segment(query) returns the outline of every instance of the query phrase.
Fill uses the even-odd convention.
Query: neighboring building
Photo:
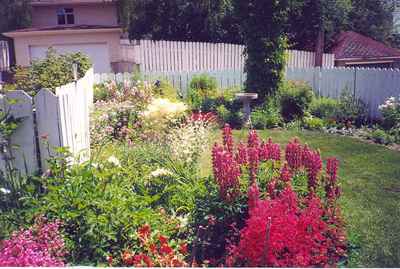
[[[117,9],[115,1],[109,0],[32,0],[32,24],[30,28],[21,29],[11,32],[3,33],[5,36],[13,38],[14,42],[16,61],[16,65],[29,66],[32,60],[45,57],[46,52],[49,47],[53,47],[58,53],[75,52],[82,52],[88,55],[93,63],[95,72],[100,73],[110,72],[120,63],[120,40],[122,31],[118,23]]]
[[[400,50],[395,48],[390,47],[385,44],[368,37],[352,31],[345,32],[342,32],[337,36],[331,51],[335,56],[335,66],[357,66],[368,67],[391,68],[400,68]]]

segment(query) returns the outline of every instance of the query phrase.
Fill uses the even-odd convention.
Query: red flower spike
[[[249,187],[248,194],[248,204],[249,210],[256,207],[260,198],[260,194],[258,186],[256,182],[255,182]]]
[[[231,153],[233,152],[233,142],[232,131],[229,125],[230,124],[225,124],[224,128],[223,129],[223,144],[226,150]]]
[[[292,177],[292,173],[290,171],[287,163],[286,162],[280,172],[280,178],[283,182],[288,183],[291,181]]]
[[[257,133],[255,130],[250,130],[248,137],[248,147],[252,148],[256,148],[256,149],[260,148],[260,145],[261,143]]]

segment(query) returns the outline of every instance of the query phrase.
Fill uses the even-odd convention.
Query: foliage
[[[367,121],[368,115],[368,108],[366,104],[359,98],[353,95],[348,89],[344,89],[341,94],[339,101],[340,105],[339,106],[339,112],[337,118],[338,121],[343,123],[347,125],[356,124],[356,126],[359,126]]]
[[[346,257],[346,243],[344,229],[336,202],[340,194],[340,189],[337,183],[337,173],[338,161],[334,158],[328,158],[325,174],[323,170],[322,159],[319,152],[311,149],[306,145],[302,146],[296,138],[288,144],[285,151],[285,160],[281,160],[281,153],[279,145],[274,143],[270,140],[263,142],[254,130],[250,131],[247,144],[239,143],[235,148],[229,125],[223,129],[223,145],[215,144],[212,156],[213,171],[216,188],[219,194],[220,200],[226,207],[230,205],[239,210],[237,202],[245,200],[247,195],[248,204],[242,212],[242,217],[249,213],[246,224],[229,222],[224,234],[232,235],[226,238],[227,242],[225,252],[221,253],[216,257],[211,255],[213,266],[220,265],[222,261],[225,266],[277,266],[314,265],[318,266],[329,265],[333,266]],[[200,213],[198,219],[210,219],[214,226],[219,221],[224,221],[223,217],[216,220],[214,215],[206,217],[205,211]],[[274,205],[284,207],[285,201],[290,201],[289,211],[280,208],[272,212]],[[207,238],[218,238],[219,234],[207,234],[213,229],[203,228]],[[292,190],[292,185],[295,190],[305,186],[305,191],[294,194]],[[302,254],[303,260],[296,259],[299,250]],[[305,174],[305,181],[299,182],[299,176]],[[206,200],[210,201],[213,197],[209,191]],[[263,194],[259,189],[267,189],[267,194]],[[308,230],[309,225],[316,225],[314,229]],[[207,240],[203,239],[205,244],[204,249],[208,247]],[[267,253],[267,258],[263,259],[263,253]],[[293,233],[300,236],[293,239]],[[284,229],[294,229],[291,233]],[[269,218],[272,225],[268,228]],[[239,211],[234,214],[238,218]],[[248,233],[254,234],[247,238]],[[268,246],[268,251],[265,247],[265,242]],[[290,209],[294,210],[291,216]],[[310,244],[316,247],[309,248]],[[283,241],[287,243],[278,244]],[[205,250],[200,251],[204,254]]]
[[[379,110],[381,111],[383,117],[383,121],[382,126],[387,130],[400,127],[400,98],[390,97],[385,102],[385,103],[379,106]]]
[[[172,101],[178,101],[178,93],[176,89],[171,85],[171,83],[166,80],[157,80],[153,86],[153,92],[156,97],[165,98]]]
[[[49,222],[44,218],[38,218],[33,226],[28,229],[15,232],[11,235],[11,238],[3,241],[0,246],[0,266],[5,267],[23,267],[32,266],[30,267],[44,266],[59,267],[64,266],[64,259],[67,253],[64,245],[64,241],[59,230],[61,225],[60,221]]]
[[[185,267],[189,265],[185,262],[185,258],[188,254],[187,244],[182,241],[184,240],[173,240],[169,241],[169,238],[156,231],[152,231],[150,225],[144,225],[137,230],[135,244],[131,245],[130,249],[125,250],[122,255],[121,261],[123,266],[148,267]],[[109,265],[115,264],[114,258],[110,257]]]
[[[240,43],[241,39],[238,28],[239,21],[234,15],[233,6],[230,0],[220,0],[194,1],[190,2],[181,0],[142,0],[135,2],[133,12],[131,12],[129,32],[130,38],[134,39],[143,38],[148,38],[156,40],[177,40],[211,42],[219,42]]]
[[[2,33],[29,26],[31,19],[30,13],[31,9],[30,2],[29,0],[2,0],[1,5],[3,6],[0,10],[0,32]]]
[[[37,212],[45,215],[50,219],[58,219],[62,221],[67,242],[71,249],[69,258],[71,262],[82,264],[88,263],[95,264],[105,262],[107,255],[114,256],[130,243],[131,237],[139,226],[147,223],[157,226],[159,230],[168,235],[174,232],[177,221],[151,208],[152,203],[157,198],[140,194],[134,191],[134,183],[139,180],[141,171],[133,169],[134,166],[124,168],[119,160],[111,155],[106,161],[73,166],[67,169],[65,165],[65,157],[61,156],[51,160],[51,172],[45,180],[47,192],[40,200],[36,202]]]
[[[247,1],[233,0],[237,17],[240,22],[240,30],[243,37],[245,48],[246,57],[245,69],[247,73],[246,88],[246,92],[254,92],[258,93],[258,100],[262,103],[268,95],[272,95],[276,92],[283,77],[283,69],[285,65],[285,56],[284,54],[286,46],[285,29],[287,18],[287,13],[289,5],[289,1],[285,0],[281,1],[271,1],[253,0]]]
[[[46,58],[40,60],[36,60],[32,62],[31,66],[27,68],[23,67],[17,67],[15,71],[15,83],[18,89],[23,90],[33,96],[42,88],[46,88],[55,91],[56,88],[74,81],[72,65],[73,67],[73,63],[78,63],[78,79],[84,76],[86,72],[91,66],[89,58],[81,53],[61,54],[57,54],[54,49],[50,48],[47,52]]]
[[[197,110],[201,110],[204,101],[215,96],[217,93],[217,84],[216,79],[205,74],[201,75],[195,76],[191,80],[189,88],[188,97],[189,103],[193,109]]]
[[[297,118],[302,118],[309,107],[313,99],[313,92],[310,86],[303,82],[288,81],[284,83],[280,89],[279,95],[280,95],[281,112],[282,116],[287,122]]]
[[[322,129],[325,125],[323,120],[317,117],[309,116],[310,117],[305,117],[303,120],[303,124],[304,128],[312,130],[318,130]]]
[[[327,97],[325,97],[319,96],[321,97],[314,98],[311,103],[309,109],[311,114],[316,117],[326,119],[335,119],[339,112],[340,106],[339,101],[335,99]]]
[[[269,100],[265,102],[263,106],[254,109],[251,115],[251,122],[255,129],[259,129],[274,128],[280,126],[282,123],[282,118],[280,114],[280,110],[276,103],[276,100],[270,99]]]
[[[372,139],[375,143],[384,144],[388,144],[390,142],[390,138],[388,134],[383,130],[379,129],[375,129],[377,130],[373,130],[370,134],[370,139]]]

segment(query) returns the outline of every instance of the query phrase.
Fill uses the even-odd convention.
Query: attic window
[[[73,24],[75,23],[74,15],[74,11],[73,8],[61,8],[57,10],[57,15],[58,25]]]

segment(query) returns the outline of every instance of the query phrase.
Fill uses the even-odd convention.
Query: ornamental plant
[[[116,265],[140,267],[183,267],[188,265],[185,259],[188,255],[188,248],[186,243],[181,240],[171,240],[166,236],[155,230],[153,231],[150,225],[146,224],[139,228],[134,236],[136,240],[132,242],[132,246],[125,249],[122,253],[120,257],[115,257],[109,256],[107,259],[110,266]]]
[[[213,151],[213,164],[214,178],[219,190],[220,199],[226,204],[233,204],[247,197],[247,215],[244,225],[234,228],[239,230],[232,239],[227,238],[224,266],[273,267],[328,267],[336,266],[346,258],[347,245],[344,225],[337,202],[341,192],[338,183],[338,173],[339,161],[335,158],[328,158],[325,170],[320,153],[301,143],[297,138],[289,142],[283,153],[278,144],[273,143],[271,139],[262,142],[255,130],[250,131],[247,144],[240,142],[237,146],[233,145],[231,131],[227,125],[223,131],[223,145],[215,144]],[[306,192],[297,193],[295,187],[304,182]],[[262,185],[265,190],[259,189]]]
[[[42,217],[37,219],[34,225],[27,229],[22,229],[19,231],[13,233],[9,239],[0,242],[0,266],[15,267],[38,266],[46,266],[59,267],[65,265],[64,258],[67,254],[63,238],[59,230],[61,225],[60,221],[49,222],[44,218]]]
[[[396,98],[394,97],[390,97],[383,104],[379,106],[379,110],[381,111],[384,121],[383,123],[383,127],[388,130],[395,127],[399,128],[400,124],[400,97]]]

